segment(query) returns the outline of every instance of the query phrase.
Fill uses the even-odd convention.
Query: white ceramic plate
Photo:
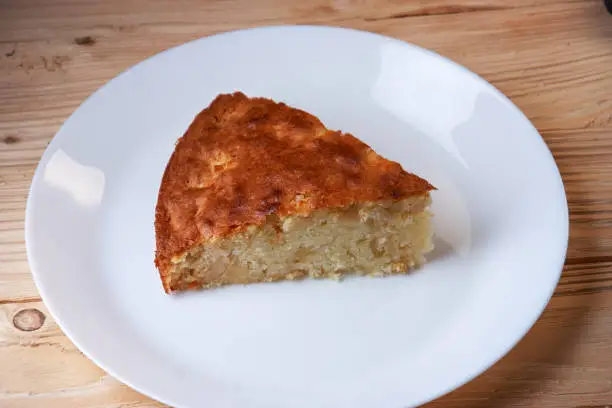
[[[265,28],[234,32],[195,41],[155,56],[120,75],[90,97],[66,122],[46,151],[35,174],[27,206],[26,237],[29,260],[43,299],[63,330],[84,353],[110,373],[145,394],[177,407],[334,407],[404,407],[422,404],[472,379],[509,351],[539,317],[555,287],[563,265],[568,235],[567,207],[562,182],[552,157],[535,128],[511,102],[481,78],[435,54],[397,40],[353,30],[306,26]],[[353,133],[382,154],[431,181],[439,190],[434,193],[436,248],[430,263],[413,275],[387,278],[350,278],[342,282],[310,281],[232,287],[177,296],[164,294],[154,264],[154,210],[160,179],[175,143],[195,116],[217,94],[237,90],[282,101],[317,115],[329,128]]]

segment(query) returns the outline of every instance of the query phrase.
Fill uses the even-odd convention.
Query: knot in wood
[[[24,309],[15,314],[13,318],[13,325],[19,330],[28,332],[37,330],[41,328],[45,321],[46,317],[42,312],[37,309],[33,308]]]

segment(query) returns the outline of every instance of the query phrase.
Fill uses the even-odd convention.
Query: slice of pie
[[[309,277],[338,277],[347,273],[378,276],[403,273],[425,261],[424,254],[432,249],[432,235],[429,211],[431,185],[425,180],[403,170],[399,164],[383,158],[352,135],[329,130],[315,117],[303,111],[263,98],[250,98],[240,93],[219,96],[197,116],[177,145],[164,173],[158,197],[155,221],[156,243],[156,263],[166,292]]]

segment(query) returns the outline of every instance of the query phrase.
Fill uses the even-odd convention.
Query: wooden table
[[[39,157],[61,124],[87,96],[122,71],[145,58],[183,42],[227,30],[273,24],[323,24],[358,28],[396,37],[439,52],[478,73],[510,97],[535,124],[552,150],[564,179],[571,213],[571,235],[565,272],[551,302],[536,326],[506,358],[468,385],[428,405],[432,407],[612,407],[612,16],[607,14],[601,0],[438,0],[424,1],[378,0],[317,0],[294,2],[279,0],[111,0],[0,0],[0,407],[146,407],[163,406],[119,383],[83,356],[62,333],[43,305],[30,275],[24,247],[24,211],[29,184]]]

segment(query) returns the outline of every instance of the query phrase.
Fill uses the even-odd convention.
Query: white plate
[[[304,26],[266,28],[234,32],[195,41],[155,56],[125,72],[94,94],[67,120],[46,151],[35,174],[27,206],[26,237],[29,260],[42,297],[63,330],[86,355],[110,373],[145,394],[177,407],[352,407],[402,407],[418,405],[446,393],[476,376],[505,354],[531,327],[548,302],[562,270],[568,235],[567,207],[562,182],[552,157],[535,128],[511,102],[481,78],[435,54],[397,40],[354,30]],[[328,127],[353,133],[382,154],[431,181],[440,190],[434,193],[436,250],[430,263],[413,275],[388,278],[351,278],[344,281],[309,281],[232,287],[172,297],[164,294],[154,264],[154,210],[160,179],[175,142],[192,120],[217,94],[237,90],[282,101],[317,115]]]

